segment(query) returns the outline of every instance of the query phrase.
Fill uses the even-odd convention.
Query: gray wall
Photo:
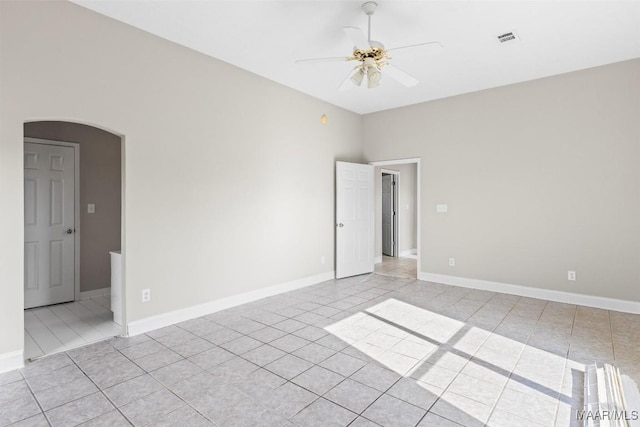
[[[23,349],[23,123],[39,120],[60,120],[94,125],[124,137],[124,202],[125,238],[122,244],[126,293],[126,318],[128,322],[291,281],[333,272],[335,160],[362,161],[361,117],[207,56],[198,53],[67,2],[0,2],[0,38],[2,45],[0,68],[0,223],[5,224],[0,235],[0,324],[13,326],[0,328],[0,355]],[[151,288],[151,302],[141,303],[141,290]],[[326,125],[319,120],[324,113],[330,118]]]
[[[417,197],[417,180],[416,173],[417,167],[415,163],[410,164],[404,164],[390,165],[382,167],[375,167],[375,257],[382,257],[382,214],[381,210],[382,198],[381,193],[382,189],[381,182],[382,169],[396,171],[400,172],[399,185],[399,203],[397,212],[399,224],[399,252],[411,251],[417,249],[417,207],[416,203]]]
[[[80,222],[81,227],[80,240],[80,291],[89,291],[110,286],[110,258],[109,251],[121,250],[121,138],[108,132],[89,126],[74,123],[43,121],[24,124],[24,135],[30,137],[79,143],[80,149]],[[96,211],[93,215],[86,212],[88,203],[96,204]]]
[[[363,119],[364,154],[367,160],[421,157],[421,252],[420,271],[636,301],[640,299],[640,59],[367,115]],[[435,207],[439,202],[448,204],[449,214],[436,214]],[[567,281],[567,270],[577,271],[577,282]],[[448,267],[448,257],[456,257],[456,267]]]

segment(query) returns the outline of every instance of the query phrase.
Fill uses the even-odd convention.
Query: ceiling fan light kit
[[[360,88],[366,75],[367,80],[367,88],[371,89],[379,86],[382,79],[382,71],[384,66],[385,74],[406,87],[412,87],[419,83],[417,79],[405,72],[390,64],[388,60],[392,59],[389,55],[389,51],[396,52],[401,56],[407,53],[421,54],[425,48],[442,48],[441,44],[436,41],[403,46],[393,49],[386,49],[382,43],[371,40],[371,18],[378,5],[372,1],[362,4],[361,8],[368,19],[368,31],[366,36],[361,29],[354,27],[344,27],[345,32],[354,44],[352,54],[345,58],[336,57],[328,58],[318,58],[299,60],[295,63],[339,61],[343,60],[361,62],[349,74],[340,87],[340,90],[348,89],[349,81]]]
[[[351,81],[357,86],[361,86],[365,74],[366,74],[365,70],[361,67],[356,67],[354,74],[351,77]]]

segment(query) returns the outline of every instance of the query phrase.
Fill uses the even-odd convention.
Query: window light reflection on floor
[[[501,396],[508,397],[499,401],[498,406],[512,399],[525,400],[551,419],[555,418],[555,411],[571,411],[572,390],[561,390],[564,372],[570,375],[583,369],[583,365],[575,364],[561,356],[525,344],[519,341],[395,299],[391,298],[325,327],[327,331],[350,345],[354,350],[362,353],[405,378],[399,382],[407,399],[412,398],[435,402],[440,413],[454,412],[458,419],[474,424],[478,422],[474,414],[483,419],[482,410],[492,407]],[[475,389],[476,402],[464,397],[470,389]]]

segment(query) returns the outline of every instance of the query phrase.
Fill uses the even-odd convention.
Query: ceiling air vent
[[[508,32],[497,36],[497,38],[500,43],[504,43],[514,41],[516,40],[516,36],[515,32]]]

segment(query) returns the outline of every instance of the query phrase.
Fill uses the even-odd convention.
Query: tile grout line
[[[56,335],[53,332],[45,322],[44,322],[37,316],[36,311],[31,311],[31,312],[36,319],[42,324],[48,333],[50,335],[56,339],[63,347],[66,347],[62,340]],[[39,356],[42,357],[51,354],[55,354],[61,352],[66,351],[66,348],[61,348],[63,349],[56,350],[55,349],[53,353],[46,353],[43,349],[43,356]]]
[[[443,390],[441,394],[434,402],[430,407],[428,413],[433,407],[444,393],[448,390],[451,385],[455,380],[461,374],[464,369],[471,361],[480,349],[485,342],[490,338],[493,333],[509,314],[512,312],[514,307],[521,301],[522,297],[520,297],[513,305],[509,311],[502,319],[490,332],[467,361],[456,374],[455,376]],[[464,322],[466,326],[467,321],[480,311],[483,308],[493,299],[493,296],[483,304],[471,315]],[[434,414],[455,423],[455,421],[447,418],[446,417],[436,413]],[[487,421],[489,420],[493,411],[493,407],[492,407],[489,414]],[[474,401],[476,399],[471,399],[465,396],[461,396]],[[496,403],[502,393],[501,391],[496,401]],[[504,386],[503,386],[502,390],[506,387],[506,381]],[[420,421],[426,417],[426,413]],[[494,297],[499,294],[494,293]],[[458,394],[452,391],[453,394]],[[477,402],[482,404],[482,402]],[[507,380],[508,383],[508,377]]]
[[[290,417],[289,420],[290,420],[298,414],[300,413],[310,406],[318,400],[322,398],[345,409],[352,413],[356,413],[343,406],[324,397],[323,396],[325,395],[319,395],[311,390],[308,389],[303,386],[293,382],[292,380],[298,376],[301,375],[316,366],[323,368],[319,363],[318,365],[314,363],[312,366],[290,379],[287,379],[281,376],[276,373],[269,370],[267,368],[261,367],[259,368],[265,369],[275,375],[285,380],[285,384],[290,383],[295,386],[303,388],[303,389],[308,391],[318,397],[312,401]],[[363,416],[361,414],[370,406],[389,390],[394,385],[404,377],[401,377],[395,382],[384,392],[381,395],[362,411],[358,414],[357,412],[356,415],[356,420],[359,416]],[[357,370],[348,377],[344,377],[341,381],[329,390],[329,391],[341,384],[357,372],[362,369],[366,366],[372,362],[367,362],[367,364]],[[293,354],[294,353],[288,352],[286,352],[286,354],[275,360],[269,363],[272,363],[283,358],[287,355],[291,355],[295,357],[298,357]],[[324,359],[326,360],[332,357],[336,354],[341,353],[347,355],[344,353],[342,353],[342,350],[337,350],[335,354]],[[308,310],[305,312],[313,312],[313,310]],[[277,327],[270,325],[266,325],[273,327],[277,329]],[[243,356],[235,354],[237,355],[235,356],[241,357]],[[414,406],[416,406],[411,404],[408,402],[404,402]],[[311,342],[319,341],[320,337],[318,340],[312,341]],[[288,333],[289,335],[293,335],[293,333]],[[220,325],[224,327],[227,327],[225,326],[218,323]],[[325,304],[321,306],[327,306],[327,304]],[[335,349],[329,348],[330,350],[334,350]],[[334,371],[329,370],[330,372],[334,372],[335,373]],[[376,297],[374,298],[370,298],[373,299],[378,298]],[[356,379],[351,381],[356,381],[357,383]],[[371,280],[372,279],[368,279],[367,281]],[[388,291],[384,294],[389,293]],[[337,373],[335,374],[342,375],[338,373]],[[250,319],[248,320],[252,320],[254,319]],[[315,325],[311,325],[309,326],[313,326]],[[327,335],[331,335],[330,333]],[[247,336],[249,335],[245,335],[243,336]],[[323,344],[319,344],[317,345],[321,345]],[[245,359],[243,358],[243,360],[247,360]],[[301,322],[304,323],[306,322]],[[285,332],[287,331],[282,331]],[[324,347],[327,348],[329,347]],[[349,356],[352,357],[354,356]]]
[[[611,347],[613,358],[614,365],[617,363],[615,347],[614,341],[614,337],[613,328],[611,320],[611,311],[607,310],[608,321],[609,325],[609,329],[611,340]]]
[[[31,387],[31,386],[24,375],[23,376],[21,371],[20,373],[27,386],[32,397],[38,406],[41,412],[40,413],[42,414],[49,426],[53,426],[49,419],[40,402]],[[26,420],[34,416],[39,415],[37,414],[17,421],[15,423]]]
[[[25,334],[29,335],[31,338],[31,339],[38,348],[42,354],[42,355],[32,357],[28,357],[27,360],[31,360],[38,357],[43,357],[45,354],[44,350],[41,347],[38,343],[33,337],[29,331],[25,328],[24,330]]]
[[[92,325],[81,318],[67,307],[67,304],[62,304],[61,306],[70,312],[78,321],[87,326],[92,330],[94,331],[102,337],[104,337],[104,334],[98,330]],[[88,341],[81,336],[79,332],[74,329],[70,324],[66,324],[82,338],[85,340],[83,341],[90,343],[96,341]]]
[[[123,416],[125,420],[133,426],[135,425],[120,409],[104,392],[102,388],[96,384],[94,380],[88,375],[76,361],[76,360],[67,354],[67,356],[71,359],[73,363],[97,389],[101,394],[114,408],[119,413]],[[83,421],[83,423],[90,421],[108,413],[106,412],[95,417],[91,419]],[[119,350],[114,348],[115,351],[119,353]],[[87,397],[86,395],[81,398]],[[91,358],[87,360],[92,360]],[[138,378],[137,376],[133,378]],[[122,355],[125,357],[127,356]],[[106,343],[109,344],[111,343]],[[100,357],[102,356],[97,356]],[[120,384],[122,383],[117,383]],[[118,384],[113,384],[116,385]],[[92,394],[88,395],[89,396]],[[75,399],[78,400],[80,399]],[[69,403],[71,402],[66,402]]]
[[[563,373],[561,382],[560,387],[561,387],[561,391],[557,400],[556,409],[554,413],[554,425],[556,424],[560,408],[560,404],[562,392],[562,388],[564,384],[565,377],[567,376],[567,367],[571,345],[571,338],[570,339],[570,343],[564,356],[565,360],[564,362]],[[571,330],[570,337],[573,337],[573,332],[577,315],[577,310],[579,309],[575,305],[574,314],[572,320]]]
[[[390,386],[379,396],[364,409],[359,415],[363,414],[368,409],[377,401],[399,382],[405,378],[411,378],[401,375],[399,379],[398,379]],[[451,383],[444,388],[442,393],[433,402],[426,411],[424,415],[418,421],[416,425],[420,423],[435,404],[439,400],[441,395],[446,391]],[[407,374],[411,371],[420,363],[424,363],[424,359],[426,359],[430,356],[426,356],[425,358],[421,359],[415,363],[412,367],[407,370]],[[424,409],[402,399],[396,398],[402,401],[415,407],[421,410],[425,410]],[[474,314],[487,304],[489,300],[488,300],[474,312]],[[437,347],[439,348],[443,343],[441,342]],[[459,301],[465,297],[461,297],[458,301]],[[472,314],[469,318],[473,316]],[[392,397],[396,397],[391,395],[390,395]],[[488,337],[484,340],[488,339]],[[405,285],[406,286],[409,284]],[[365,367],[361,368],[362,369]],[[356,381],[358,380],[353,380]],[[451,421],[453,420],[448,420]]]
[[[170,393],[178,399],[186,406],[194,410],[198,414],[207,420],[215,424],[215,423],[179,396],[165,384],[159,381],[150,374],[152,373],[138,365],[135,361],[124,354],[119,349],[114,347],[115,351],[120,354],[144,372],[144,374],[134,377],[117,384],[114,384],[112,387],[134,379],[139,378],[145,375],[149,375],[163,387],[163,389]],[[112,404],[116,409],[131,425],[135,426],[135,423],[126,416],[120,409],[103,391],[99,386],[98,388]],[[144,334],[146,336],[151,340],[172,351],[174,351],[156,340],[151,336]],[[154,393],[152,392],[133,401],[126,404],[128,404],[144,398]],[[180,407],[163,415],[163,417],[168,415],[181,409]],[[144,342],[127,347],[128,348],[143,344],[149,341],[144,341]],[[181,355],[180,355],[185,360],[189,360]],[[158,352],[154,352],[153,354]]]
[[[69,325],[52,310],[51,310],[50,306],[45,306],[46,310],[53,316],[59,320],[62,324],[76,335],[83,343],[78,344],[78,346],[86,345],[87,341],[83,338]],[[48,329],[50,329],[54,336],[58,338],[64,347],[64,351],[72,349],[78,347],[76,346],[69,347],[69,342],[64,340],[48,327],[48,325],[41,319],[42,323],[46,325]]]
[[[128,358],[130,361],[138,366],[142,369],[145,374],[149,375],[160,384],[164,387],[163,388],[169,392],[177,398],[186,406],[190,408],[205,419],[215,425],[215,422],[207,417],[207,416],[195,408],[181,397],[177,395],[174,391],[170,389],[168,385],[158,380],[150,373],[156,370],[150,371],[150,372],[143,368],[138,365],[134,360],[130,359],[125,355],[123,353],[123,356]],[[153,337],[146,334],[144,335],[148,336],[152,341],[156,342],[171,351],[173,351],[171,348],[158,341]],[[164,415],[163,416],[163,417],[168,415],[179,410],[182,408],[178,408]],[[210,374],[212,374],[210,372],[194,363],[194,365],[198,366],[201,369]],[[189,361],[189,358],[183,357],[185,356],[180,355],[183,359]],[[191,378],[199,374],[194,374],[194,375],[187,378],[184,380]],[[215,346],[219,348],[222,348],[213,343],[211,343]],[[236,354],[231,352],[230,353],[234,354],[236,357],[240,357],[239,355],[235,355]],[[218,366],[226,362],[223,362],[215,366]],[[209,350],[205,350],[202,352],[196,354],[199,354]],[[164,367],[172,365],[172,364],[166,365]],[[177,361],[176,360],[175,364],[181,361]],[[143,343],[138,344],[136,345],[144,344],[144,341]],[[223,348],[224,350],[228,351],[230,350],[227,350]],[[119,351],[121,350],[117,349],[115,350]],[[192,332],[188,331],[186,331],[190,333]],[[185,329],[179,328],[183,330]],[[203,339],[205,338],[200,337]],[[207,341],[209,340],[204,339]],[[192,357],[196,355],[191,356]],[[156,353],[151,353],[154,354]],[[157,368],[160,369],[162,368]]]
[[[502,387],[497,399],[495,401],[491,408],[487,421],[485,425],[489,422],[497,407],[498,402],[503,395],[505,390],[507,389],[507,385],[512,376],[514,368],[515,370],[518,364],[521,359],[524,352],[527,347],[528,343],[536,329],[537,325],[541,318],[544,311],[550,302],[545,300],[545,304],[543,308],[540,312],[536,321],[536,326],[528,336],[525,343],[523,341],[523,347],[520,352],[518,358],[505,383]],[[518,302],[522,300],[522,296],[518,301]],[[511,312],[513,309],[509,311]]]

